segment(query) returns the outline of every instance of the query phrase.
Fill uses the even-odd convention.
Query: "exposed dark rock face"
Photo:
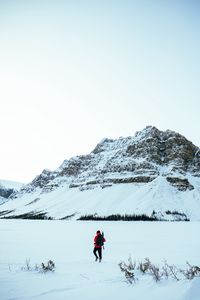
[[[164,132],[160,131],[153,127],[147,127],[148,130],[146,135],[136,143],[132,145],[128,146],[127,151],[128,154],[134,157],[140,157],[142,156],[147,158],[147,161],[154,162],[160,165],[168,165],[172,163],[180,169],[186,171],[195,163],[199,162],[200,153],[197,158],[197,153],[199,148],[194,145],[181,135],[172,131],[168,130]]]
[[[0,185],[0,205],[4,204],[5,203],[16,193],[18,193],[18,191],[22,185],[22,184],[10,181],[1,180]]]
[[[42,188],[44,186],[56,177],[54,175],[50,170],[44,169],[42,173],[35,178],[32,182],[33,185],[37,186]]]
[[[118,178],[113,180],[112,182],[116,184],[117,183],[147,183],[152,181],[156,178],[155,177],[143,176],[135,176],[137,177],[123,178]]]
[[[67,162],[65,167],[64,167],[60,173],[60,176],[77,176],[79,172],[82,165],[82,160],[78,159],[72,159]]]
[[[6,199],[9,198],[9,197],[15,190],[11,188],[5,188],[0,186],[0,196],[6,198]]]
[[[51,170],[44,169],[42,173],[34,178],[34,180],[30,183],[22,187],[18,194],[17,192],[11,195],[12,198],[17,198],[21,192],[21,194],[25,193],[29,193],[33,191],[37,188],[41,188],[42,189],[47,186],[48,183],[52,181],[55,177],[55,173],[50,171]]]
[[[132,137],[120,138],[116,140],[110,139],[105,139],[100,142],[91,153],[87,155],[74,157],[69,160],[65,160],[61,166],[57,170],[53,171],[45,170],[29,184],[23,187],[16,196],[27,192],[31,192],[38,188],[42,189],[41,193],[50,192],[63,184],[69,185],[69,187],[87,189],[90,187],[93,188],[98,185],[102,187],[121,183],[140,184],[149,183],[158,176],[162,176],[175,188],[181,191],[194,189],[187,178],[187,172],[194,176],[200,176],[200,149],[194,145],[183,136],[175,132],[169,130],[165,131],[161,131],[154,127],[149,126],[137,133]]]
[[[104,139],[98,144],[97,145],[93,151],[92,152],[92,153],[97,154],[98,154],[106,150],[107,145],[110,145],[108,144],[115,142],[113,141],[115,140],[106,138]]]
[[[181,191],[192,190],[194,189],[193,185],[190,184],[188,180],[189,179],[184,179],[173,177],[166,177],[167,181],[171,183],[172,185],[173,186],[177,188],[177,189]]]

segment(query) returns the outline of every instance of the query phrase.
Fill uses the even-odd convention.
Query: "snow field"
[[[101,216],[106,216],[112,214],[143,214],[151,215],[154,209],[156,212],[177,211],[181,213],[185,213],[191,221],[199,221],[200,198],[199,179],[190,179],[191,183],[195,186],[195,190],[182,192],[178,191],[173,187],[161,176],[160,176],[149,184],[116,184],[111,187],[103,189],[99,187],[92,190],[82,191],[82,192],[77,188],[70,188],[67,186],[61,186],[50,193],[41,193],[41,189],[37,189],[34,193],[26,194],[16,199],[8,201],[0,207],[2,211],[9,211],[16,210],[10,214],[13,215],[25,214],[31,211],[47,213],[48,216],[58,219],[74,214],[76,219],[82,215],[98,213]]]
[[[34,299],[41,300],[92,299],[112,299],[169,300],[199,300],[200,288],[200,277],[192,281],[182,280],[178,282],[171,279],[155,283],[151,277],[147,275],[139,277],[137,282],[132,285],[128,285],[117,264],[122,260],[126,261],[130,255],[133,260],[142,260],[148,256],[153,263],[162,265],[165,259],[168,263],[184,268],[187,260],[192,264],[200,265],[200,242],[198,235],[200,223],[196,222],[94,222],[68,221],[38,221],[16,220],[0,220],[0,237],[1,241],[0,254],[0,300],[25,300]],[[107,240],[103,254],[103,259],[102,263],[95,262],[93,254],[93,238],[97,229],[103,230]],[[20,269],[25,265],[25,260],[30,258],[32,268],[36,263],[47,262],[50,258],[56,263],[56,269],[54,273],[39,273],[35,271],[24,272]]]

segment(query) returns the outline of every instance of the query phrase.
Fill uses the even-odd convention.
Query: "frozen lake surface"
[[[141,275],[135,283],[131,285],[127,283],[123,274],[120,270],[118,264],[122,260],[126,261],[130,255],[133,260],[139,261],[147,257],[154,263],[162,265],[165,260],[170,264],[174,264],[181,268],[186,268],[186,260],[193,265],[200,265],[200,241],[199,237],[200,227],[200,222],[112,222],[48,221],[8,220],[0,220],[0,300],[25,300],[34,299],[38,300],[95,299],[108,299],[127,300],[131,299],[146,300],[200,300],[200,277],[190,281],[184,279],[177,282],[173,279],[163,280],[157,283],[149,276]],[[102,263],[95,263],[93,253],[93,237],[98,229],[104,231],[106,240]],[[55,261],[56,267],[55,272],[41,273],[34,271],[25,271],[21,269],[25,264],[26,259],[30,259],[30,266],[51,260]]]

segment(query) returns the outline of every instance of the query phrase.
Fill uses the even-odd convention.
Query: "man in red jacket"
[[[96,233],[95,237],[94,238],[94,248],[93,252],[95,256],[95,261],[98,261],[98,258],[100,263],[102,259],[102,248],[104,244],[105,241],[106,243],[106,240],[103,235],[103,232],[102,235],[99,229]],[[97,253],[98,251],[98,255],[97,257]]]

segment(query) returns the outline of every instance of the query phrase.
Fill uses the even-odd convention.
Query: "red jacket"
[[[94,240],[94,245],[96,248],[100,248],[103,246],[99,245],[96,244],[98,236],[101,234],[99,233],[95,235]],[[103,236],[103,242],[106,242],[106,240]]]

